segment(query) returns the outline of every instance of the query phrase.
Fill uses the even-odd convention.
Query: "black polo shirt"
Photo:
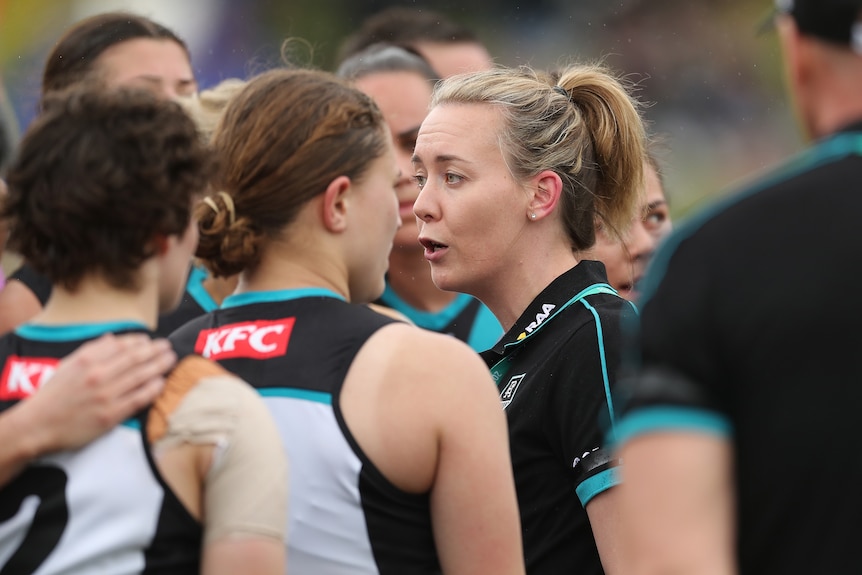
[[[602,570],[585,507],[592,498],[616,484],[615,463],[602,448],[604,436],[615,419],[610,398],[620,361],[621,339],[621,322],[635,314],[633,306],[619,297],[608,284],[603,263],[583,261],[553,282],[535,298],[515,324],[493,349],[482,354],[498,384],[508,420],[512,461],[521,517],[527,571],[532,575],[569,573],[600,574]]]
[[[654,259],[643,288],[639,371],[628,394],[619,439],[656,431],[677,430],[719,434],[733,443],[738,516],[738,558],[742,573],[861,573],[862,559],[857,548],[862,537],[862,457],[862,301],[857,290],[862,280],[862,123],[858,123],[816,145],[707,212],[678,228]]]

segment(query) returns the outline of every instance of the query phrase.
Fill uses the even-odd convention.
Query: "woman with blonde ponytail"
[[[606,433],[613,433],[615,417],[611,396],[620,360],[621,325],[635,310],[608,285],[603,264],[576,256],[595,242],[597,224],[623,235],[641,198],[646,136],[637,104],[621,81],[599,65],[578,65],[562,71],[556,84],[533,70],[500,68],[445,80],[436,88],[431,110],[420,130],[413,161],[420,192],[414,208],[420,223],[420,238],[437,287],[475,295],[492,310],[507,332],[495,347],[482,354],[497,384],[507,416],[528,573],[613,573],[618,563],[615,551],[617,463],[603,448]]]

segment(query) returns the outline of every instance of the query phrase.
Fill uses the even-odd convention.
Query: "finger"
[[[120,397],[133,392],[139,387],[146,384],[156,378],[160,378],[171,369],[176,362],[176,355],[169,345],[158,344],[153,346],[154,353],[148,354],[146,359],[124,364],[124,368],[113,372],[106,376],[112,392]],[[138,355],[136,359],[142,357]]]
[[[164,386],[165,381],[163,377],[159,376],[145,381],[123,396],[116,404],[118,410],[116,420],[121,421],[133,415],[144,407],[153,403],[161,392]]]
[[[151,340],[145,334],[142,340],[135,338],[130,338],[119,341],[119,345],[112,356],[100,363],[100,375],[108,385],[124,387],[129,385],[125,374],[134,373],[138,370],[143,370],[144,377],[148,378],[163,373],[172,366],[175,360],[175,355],[169,343],[165,340]],[[121,335],[118,340],[126,337]],[[117,393],[123,393],[119,389]]]

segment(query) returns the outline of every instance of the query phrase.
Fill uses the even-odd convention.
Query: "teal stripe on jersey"
[[[466,294],[457,294],[454,300],[441,310],[437,312],[430,312],[417,309],[405,302],[391,287],[387,282],[383,293],[380,298],[381,303],[403,314],[419,327],[435,331],[441,331],[470,304],[473,298]]]
[[[122,426],[130,429],[137,430],[141,430],[141,425],[139,419],[128,419],[121,423]]]
[[[717,412],[702,409],[685,407],[646,407],[634,410],[624,416],[617,427],[616,443],[620,444],[637,436],[654,432],[676,431],[705,433],[722,437],[729,437],[732,433],[732,426],[730,420]]]
[[[596,327],[597,335],[599,356],[601,364],[604,388],[610,420],[610,434],[614,437],[616,430],[616,419],[612,399],[609,381],[603,334],[601,320],[597,311],[584,299],[582,302],[586,309],[590,311],[594,318]]]
[[[38,341],[55,342],[73,341],[96,338],[106,333],[135,330],[148,330],[147,326],[140,322],[128,320],[124,321],[78,324],[53,325],[31,324],[24,324],[15,329],[15,333],[22,338]]]
[[[203,282],[207,279],[208,275],[207,271],[203,268],[195,266],[190,269],[186,290],[200,307],[206,312],[211,312],[218,308],[218,305],[204,287]]]
[[[616,468],[610,468],[603,471],[587,479],[579,484],[576,488],[576,493],[582,505],[586,507],[590,500],[601,493],[619,484],[620,480],[619,475]]]
[[[294,388],[259,388],[257,390],[262,397],[280,397],[297,399],[330,405],[332,404],[332,396],[330,393]]]
[[[228,296],[223,302],[221,307],[226,308],[237,307],[250,304],[275,302],[293,300],[308,297],[330,297],[346,301],[344,297],[331,290],[324,288],[303,288],[301,289],[292,289],[268,291],[261,291],[249,292]]]
[[[658,288],[666,273],[671,259],[682,242],[696,232],[704,225],[718,215],[739,202],[771,186],[790,179],[804,172],[851,155],[862,155],[862,133],[850,133],[837,134],[798,154],[783,165],[741,191],[717,202],[677,227],[659,248],[652,259],[650,269],[642,281],[639,305],[642,309]]]

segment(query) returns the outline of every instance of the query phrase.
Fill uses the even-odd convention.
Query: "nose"
[[[420,191],[414,203],[413,210],[415,215],[422,221],[429,221],[434,219],[440,214],[434,200],[434,195],[430,186],[430,179]]]
[[[649,259],[656,246],[656,240],[649,230],[647,230],[642,220],[638,219],[632,225],[627,236],[625,241],[628,251],[633,259]]]

